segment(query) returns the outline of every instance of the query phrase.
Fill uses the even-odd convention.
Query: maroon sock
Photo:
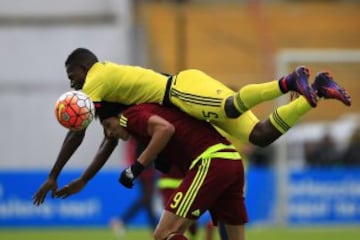
[[[172,233],[171,232],[170,237],[169,237],[165,240],[188,240],[185,236],[179,233]]]

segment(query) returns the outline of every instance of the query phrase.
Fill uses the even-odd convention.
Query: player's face
[[[119,118],[115,117],[111,117],[102,121],[103,129],[104,127],[104,132],[106,137],[115,138],[119,138],[123,140],[127,140],[129,138],[129,134],[124,127],[120,126],[119,122]]]
[[[69,79],[70,81],[70,87],[76,89],[74,90],[78,90],[82,89],[83,85],[85,81],[86,75],[86,71],[84,67],[80,66],[71,65],[67,65],[66,67],[66,71]]]

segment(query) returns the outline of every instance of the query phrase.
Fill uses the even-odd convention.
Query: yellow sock
[[[311,106],[303,96],[299,96],[298,98],[288,104],[282,106],[276,109],[270,116],[270,120],[271,122],[276,128],[278,130],[282,133],[284,133],[287,131],[297,123],[300,118],[312,108]]]
[[[256,105],[262,102],[273,99],[282,95],[283,94],[280,89],[279,84],[277,79],[276,81],[272,81],[267,83],[255,84],[250,84],[243,87],[235,94],[234,99],[234,104],[237,110],[242,113],[250,109]]]

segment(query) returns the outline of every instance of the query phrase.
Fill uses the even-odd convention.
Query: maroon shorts
[[[161,189],[160,192],[161,197],[164,204],[165,206],[166,204],[169,200],[170,198],[173,194],[175,189],[167,188],[163,188],[165,189]]]
[[[245,224],[248,220],[244,199],[244,168],[241,160],[214,159],[199,161],[196,166],[191,169],[183,180],[180,186],[174,190],[173,194],[167,203],[165,209],[181,217],[197,220],[206,210],[209,210],[214,222],[219,222],[232,225],[240,225]]]

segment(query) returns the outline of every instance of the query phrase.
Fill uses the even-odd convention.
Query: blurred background
[[[69,53],[77,47],[86,47],[95,52],[101,60],[108,60],[124,64],[138,65],[173,74],[184,68],[199,68],[236,90],[247,83],[259,83],[276,79],[291,72],[297,65],[308,65],[313,76],[320,70],[330,70],[337,82],[346,88],[352,96],[353,104],[348,108],[336,101],[323,101],[305,116],[298,125],[269,147],[261,149],[248,145],[241,146],[247,166],[247,189],[246,198],[250,221],[248,225],[250,229],[272,226],[291,227],[342,226],[358,226],[360,222],[360,82],[358,78],[360,67],[360,2],[355,0],[132,0],[67,0],[57,1],[35,0],[0,1],[0,113],[0,148],[1,152],[0,169],[0,232],[7,228],[88,226],[107,227],[110,219],[124,211],[140,190],[126,190],[117,183],[118,173],[127,164],[128,146],[121,142],[100,174],[89,183],[83,192],[66,200],[47,198],[44,206],[36,207],[32,205],[31,197],[46,178],[56,158],[66,132],[56,121],[54,114],[54,105],[57,98],[71,87],[65,73],[64,62]],[[77,177],[92,159],[102,139],[102,130],[97,120],[91,125],[81,146],[65,168],[63,174],[59,179],[60,186]],[[285,97],[259,105],[253,110],[260,119],[266,118],[276,107],[290,100]],[[132,227],[147,227],[147,222],[143,213],[130,222]],[[156,206],[160,213],[161,205],[157,199]]]

